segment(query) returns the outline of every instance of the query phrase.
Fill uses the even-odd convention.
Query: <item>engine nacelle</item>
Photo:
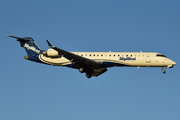
[[[54,58],[58,57],[61,57],[56,50],[52,49],[48,49],[48,50],[43,52],[43,55],[49,57],[56,57]]]

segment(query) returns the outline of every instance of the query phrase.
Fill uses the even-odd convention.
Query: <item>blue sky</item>
[[[40,120],[38,119],[48,120],[117,120],[121,119],[126,120],[180,120],[180,76],[179,72],[180,32],[180,17],[179,13],[180,9],[180,2],[176,0],[119,0],[50,0],[1,0],[0,9],[0,17],[1,60],[0,64],[1,68],[0,83],[0,120]],[[26,52],[15,39],[5,37],[6,34],[22,37],[33,37],[35,41],[41,49],[48,50],[46,39],[50,40],[56,46],[68,51],[106,52],[110,50],[113,52],[158,52],[164,54],[176,62],[178,64],[172,69],[168,69],[165,75],[161,73],[161,68],[111,68],[104,74],[98,77],[88,79],[77,70],[64,67],[57,67],[40,64],[25,60]]]

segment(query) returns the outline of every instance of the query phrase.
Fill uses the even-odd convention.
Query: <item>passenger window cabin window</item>
[[[100,55],[103,56],[103,54]]]

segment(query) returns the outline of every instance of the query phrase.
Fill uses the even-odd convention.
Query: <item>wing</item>
[[[102,66],[100,62],[97,62],[93,60],[83,57],[67,51],[63,50],[59,48],[55,47],[47,40],[47,42],[50,48],[54,49],[54,50],[58,51],[58,54],[64,57],[73,63],[76,67],[76,68],[80,70],[80,72],[85,72],[90,75],[94,76],[98,76],[103,73],[107,71],[107,69],[103,66]]]

